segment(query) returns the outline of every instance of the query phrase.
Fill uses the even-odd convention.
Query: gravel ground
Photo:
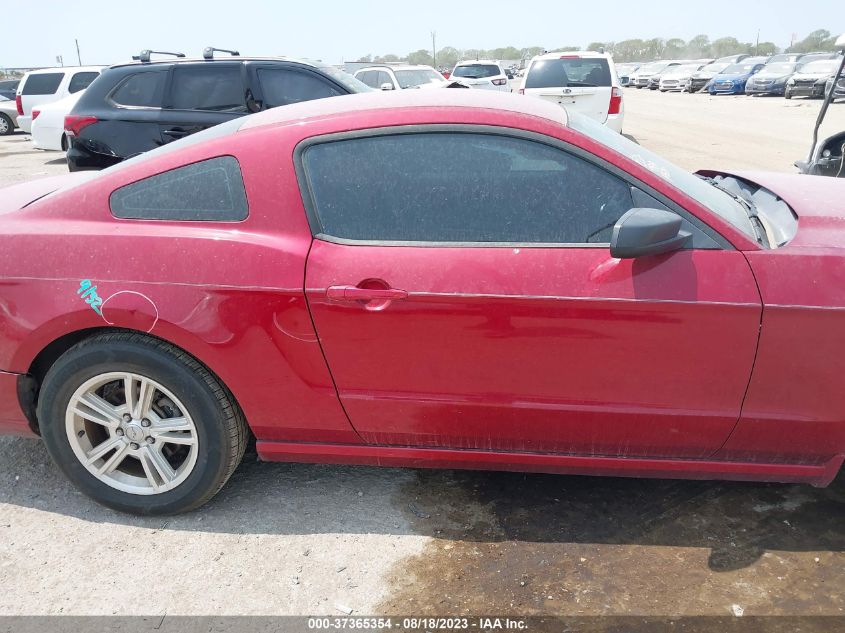
[[[803,486],[610,479],[257,463],[251,454],[223,491],[207,506],[189,515],[163,519],[134,518],[103,509],[75,491],[56,471],[39,441],[0,437],[0,615],[43,614],[199,615],[264,614],[424,613],[429,614],[484,613],[554,615],[843,615],[845,570],[845,477],[823,491]],[[791,162],[805,154],[819,101],[737,98],[627,91],[625,133],[687,168],[720,167],[792,171]],[[31,150],[25,134],[0,139],[0,185],[65,172],[62,155]],[[845,127],[845,105],[835,105],[836,126]]]

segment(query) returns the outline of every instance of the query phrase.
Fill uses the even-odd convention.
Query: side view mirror
[[[659,209],[645,208],[633,208],[624,214],[615,224],[611,238],[610,253],[613,258],[634,258],[660,254],[680,249],[690,237],[691,233],[681,230],[682,218],[673,212]]]
[[[392,83],[386,82],[380,85],[380,89],[383,91],[389,91],[394,89],[394,87]]]

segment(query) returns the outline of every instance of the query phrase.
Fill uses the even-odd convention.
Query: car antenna
[[[174,56],[178,58],[184,58],[186,54],[182,53],[177,53],[162,51],[155,51],[146,49],[141,51],[139,55],[133,56],[133,60],[140,61],[146,63],[151,61],[151,55],[153,54]]]
[[[230,50],[212,47],[206,47],[203,51],[203,58],[207,60],[214,58],[214,53],[217,52],[229,53],[232,56],[238,56],[241,54],[235,50]]]

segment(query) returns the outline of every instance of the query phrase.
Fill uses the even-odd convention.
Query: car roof
[[[456,66],[462,65],[479,64],[487,64],[500,65],[500,62],[496,60],[482,59],[476,60],[464,60],[457,63]]]
[[[443,88],[439,90],[424,91],[410,90],[384,92],[376,91],[315,100],[270,109],[244,118],[244,124],[238,129],[243,130],[266,126],[300,123],[305,120],[330,117],[376,110],[410,110],[418,108],[453,108],[503,111],[545,119],[558,124],[567,125],[568,121],[566,110],[545,100],[528,98],[512,94],[487,91]]]
[[[320,62],[282,56],[261,56],[257,57],[243,56],[222,56],[209,59],[201,58],[171,58],[157,59],[145,62],[138,60],[133,60],[114,64],[109,68],[118,68],[136,66],[148,67],[161,65],[193,63],[213,63],[230,62],[235,61],[239,62],[250,61],[269,61],[297,63],[314,67],[329,66],[331,65]]]
[[[575,57],[592,58],[602,58],[609,59],[612,57],[607,53],[603,53],[595,51],[581,50],[579,51],[551,52],[535,56],[534,60],[543,60]]]
[[[106,66],[66,66],[64,67],[44,68],[27,72],[25,76],[40,74],[55,73],[97,72],[103,70]]]
[[[376,69],[382,69],[387,68],[395,70],[412,69],[433,69],[432,66],[419,64],[386,63],[382,64],[374,64],[367,66],[355,71],[357,73],[365,70]]]

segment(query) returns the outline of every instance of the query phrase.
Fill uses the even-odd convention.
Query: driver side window
[[[633,206],[631,188],[625,181],[596,165],[564,150],[531,140],[493,134],[436,132],[348,139],[314,145],[305,151],[302,159],[310,182],[319,233],[338,238],[367,241],[571,244],[608,244],[616,221]]]

